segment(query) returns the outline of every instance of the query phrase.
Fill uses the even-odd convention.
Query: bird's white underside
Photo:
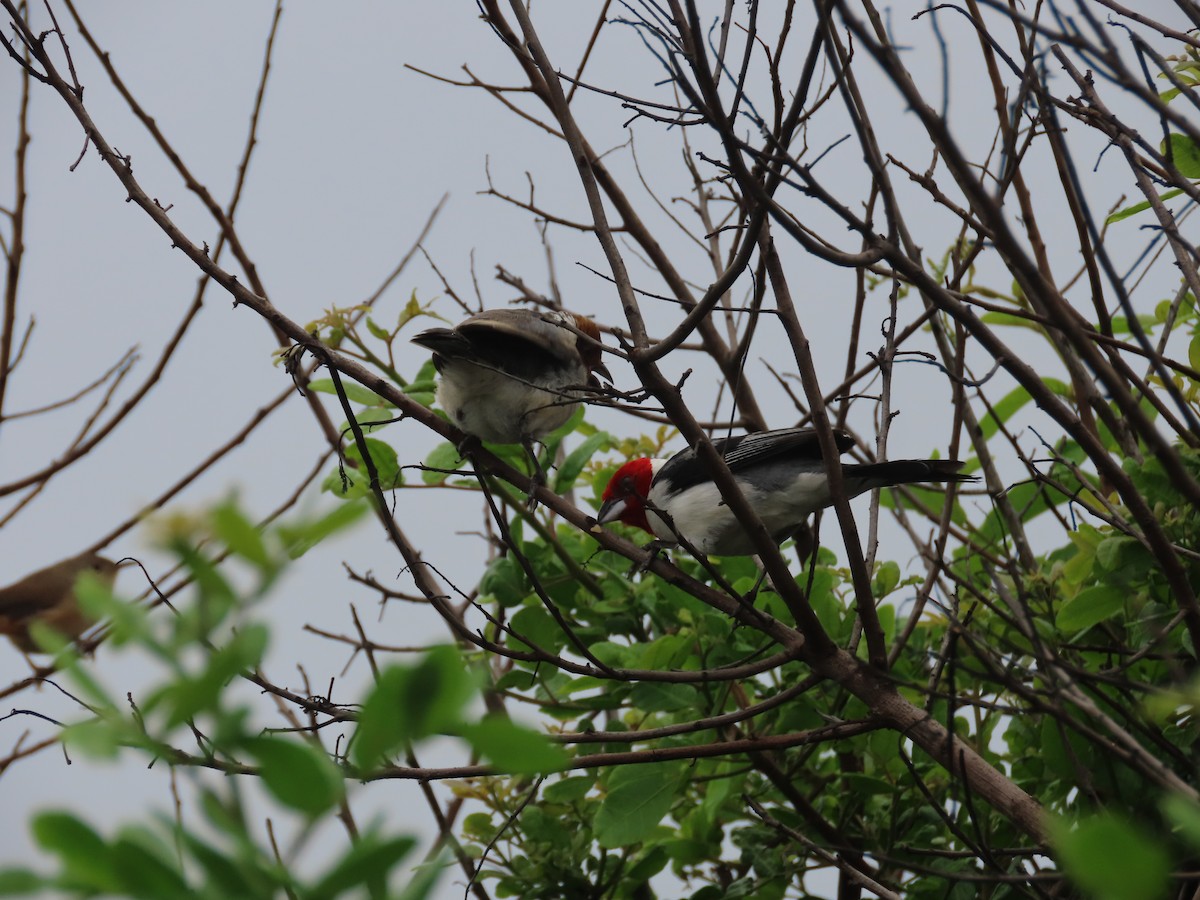
[[[576,405],[567,399],[578,394],[565,389],[578,386],[586,379],[586,371],[581,364],[578,371],[548,382],[549,390],[541,390],[487,368],[456,360],[443,369],[437,391],[438,402],[444,410],[453,411],[455,423],[460,429],[485,441],[497,443],[519,443],[529,436],[539,437],[557,428],[569,419]]]
[[[677,531],[701,553],[716,555],[741,555],[755,553],[752,542],[721,497],[718,488],[711,482],[704,482],[667,497],[661,484],[652,485],[649,497],[651,506],[669,509]],[[830,498],[827,480],[823,471],[800,472],[786,484],[769,491],[759,490],[743,480],[742,491],[749,503],[754,506],[767,529],[778,540],[782,540],[809,515],[829,504]],[[675,542],[675,535],[662,518],[647,510],[647,518],[656,536],[663,540]],[[655,473],[664,461],[655,461]]]

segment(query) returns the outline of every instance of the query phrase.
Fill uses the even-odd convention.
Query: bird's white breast
[[[674,494],[668,494],[661,483],[652,484],[649,496],[650,504],[670,513],[677,531],[701,553],[716,555],[742,555],[755,553],[752,541],[723,500],[714,482],[704,482]],[[805,471],[784,479],[772,478],[769,483],[779,486],[768,490],[758,488],[750,481],[739,478],[743,494],[758,513],[769,533],[779,542],[787,538],[807,516],[829,503],[830,496],[824,471]],[[647,518],[656,535],[663,540],[675,541],[674,534],[662,518],[648,511]]]
[[[569,419],[576,406],[564,392],[567,387],[580,385],[587,376],[581,364],[579,371],[561,375],[546,384],[552,390],[542,390],[489,369],[461,361],[455,361],[443,369],[437,392],[438,402],[460,429],[485,441],[497,443],[520,443],[527,436],[539,437],[560,426]]]

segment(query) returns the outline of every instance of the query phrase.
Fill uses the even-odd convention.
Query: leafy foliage
[[[334,462],[321,485],[334,509],[315,518],[260,528],[235,500],[167,523],[164,538],[193,587],[172,616],[116,599],[93,578],[76,589],[82,608],[107,623],[116,652],[136,655],[159,675],[146,695],[119,700],[75,647],[41,624],[33,626],[89,712],[60,738],[70,750],[107,760],[124,754],[171,767],[194,782],[199,819],[153,814],[106,835],[70,811],[45,810],[29,824],[54,866],[0,871],[0,894],[52,891],[76,896],[429,897],[445,860],[414,863],[415,840],[379,825],[355,829],[317,872],[290,863],[357,790],[393,778],[448,780],[462,805],[437,810],[443,842],[480,896],[646,900],[671,883],[695,900],[808,897],[813,872],[834,873],[839,893],[919,898],[1065,895],[1115,899],[1195,895],[1200,867],[1200,290],[1193,240],[1179,229],[1200,194],[1194,88],[1200,83],[1194,38],[1110,3],[1103,24],[1082,2],[1077,15],[931,6],[915,19],[963,14],[978,42],[988,82],[973,86],[970,103],[990,95],[997,114],[986,157],[979,159],[949,112],[950,78],[943,76],[940,112],[906,67],[908,50],[872,3],[817,9],[800,66],[780,58],[798,20],[794,5],[727,4],[717,29],[691,4],[624,3],[618,18],[666,73],[646,98],[602,88],[597,96],[684,135],[686,203],[701,267],[685,268],[629,201],[605,153],[594,152],[574,119],[562,68],[547,61],[526,5],[480,2],[479,12],[529,83],[515,87],[469,82],[497,97],[520,92],[520,115],[563,140],[582,181],[594,221],[506,198],[550,226],[596,232],[610,265],[628,331],[612,328],[645,391],[598,391],[597,398],[638,415],[637,428],[601,430],[582,408],[543,441],[536,467],[522,447],[471,443],[436,409],[435,367],[404,364],[405,328],[424,316],[442,318],[414,292],[392,319],[375,301],[330,309],[304,327],[242,288],[187,236],[166,229],[209,277],[295,343],[280,356],[307,393],[335,399]],[[847,559],[800,533],[780,557],[654,560],[631,545],[642,533],[594,527],[591,510],[619,463],[635,455],[661,455],[678,432],[698,444],[736,420],[749,429],[768,427],[754,392],[754,338],[778,322],[791,354],[789,372],[766,366],[789,403],[787,417],[850,424],[865,400],[880,438],[853,441],[860,458],[882,450],[896,410],[893,379],[900,361],[937,367],[953,414],[945,435],[930,438],[925,453],[961,456],[982,481],[954,488],[911,486],[883,493],[871,508],[867,547],[844,518]],[[272,635],[258,615],[293,560],[373,512],[402,557],[423,601],[448,623],[454,642],[402,657],[386,647],[345,638],[369,661],[373,684],[356,703],[286,691],[260,674]],[[487,567],[473,589],[461,589],[428,565],[392,524],[388,499],[408,489],[477,491],[485,513]],[[800,309],[787,270],[815,264],[858,273],[845,383],[830,392],[813,380],[811,341],[828,339],[817,303]],[[1119,155],[1142,199],[1096,218],[1081,178],[1080,131]],[[79,90],[58,78],[49,45],[9,10],[26,57],[8,47],[30,79],[55,87],[100,147]],[[616,257],[629,249],[679,306],[674,332],[652,334],[638,304],[648,295]],[[861,90],[857,73],[870,64],[906,117],[904,135],[927,143],[918,167]],[[242,786],[252,778],[297,837],[288,861],[257,831]],[[714,415],[700,422],[677,361],[699,359],[715,375]],[[268,725],[231,685],[269,692],[302,725]],[[410,760],[426,741],[449,741],[471,764],[422,769]],[[886,510],[912,540],[909,558],[876,544],[875,513]],[[421,465],[392,426],[407,418],[439,436]],[[139,188],[127,156],[118,175],[132,200],[162,225],[166,209]],[[918,237],[896,172],[938,213]],[[1120,244],[1152,210],[1154,234],[1124,272]],[[673,228],[682,224],[632,157],[641,184]],[[540,509],[528,503],[533,469],[554,471]],[[304,381],[297,362],[310,352],[331,376]],[[1161,58],[1133,26],[1183,49]],[[1044,196],[1068,210],[1071,228],[1044,214]],[[501,278],[534,305],[547,300],[503,272]],[[818,165],[848,131],[859,146]],[[1044,183],[1025,174],[1040,156],[1051,162]],[[758,14],[782,16],[772,45]],[[204,547],[215,539],[233,558],[222,564]],[[1124,25],[1127,55],[1105,29]],[[326,726],[343,728],[343,743],[325,744]],[[17,284],[19,252],[10,253],[9,286]]]
[[[344,852],[308,881],[280,860],[252,826],[237,778],[255,775],[278,807],[278,816],[308,830],[335,814],[351,784],[368,770],[377,771],[399,749],[441,732],[453,732],[478,753],[523,771],[544,771],[562,765],[562,756],[539,735],[506,720],[475,723],[464,717],[478,684],[453,647],[434,648],[414,665],[388,667],[360,706],[349,755],[328,751],[315,736],[275,731],[255,722],[252,709],[228,688],[240,678],[254,681],[270,637],[252,613],[270,594],[298,544],[311,545],[354,523],[358,515],[327,514],[312,521],[286,523],[267,535],[251,525],[233,501],[219,504],[208,516],[187,522],[174,521],[167,538],[195,585],[194,600],[171,617],[152,616],[94,582],[81,589],[81,600],[97,618],[109,618],[112,644],[139,655],[161,672],[157,688],[135,703],[121,704],[91,674],[79,655],[66,648],[59,659],[95,713],[65,729],[62,740],[69,750],[101,759],[132,751],[186,773],[212,768],[229,774],[225,788],[197,783],[203,820],[190,824],[157,814],[105,838],[68,810],[43,812],[30,825],[38,844],[58,859],[58,870],[46,873],[15,867],[0,872],[0,895],[22,896],[48,889],[79,895],[101,894],[134,897],[276,897],[281,889],[306,898],[358,897],[365,886],[372,896],[382,896],[411,861],[414,838],[387,834],[378,825],[356,835]],[[211,533],[256,576],[257,589],[243,596],[220,570],[195,550],[190,540],[201,533]],[[406,900],[429,897],[441,868],[440,862],[406,878]],[[179,749],[184,730],[201,739],[200,755]],[[327,701],[316,699],[312,708],[331,708]]]

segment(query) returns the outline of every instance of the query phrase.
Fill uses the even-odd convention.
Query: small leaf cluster
[[[415,839],[370,825],[310,879],[280,860],[254,820],[238,778],[255,776],[276,807],[274,821],[303,836],[334,814],[347,795],[344,766],[312,738],[257,725],[253,709],[230,685],[238,679],[257,677],[269,643],[269,629],[252,614],[266,600],[293,557],[352,522],[364,511],[362,503],[340,505],[331,514],[284,524],[265,535],[229,500],[199,518],[169,520],[164,540],[194,588],[186,602],[172,603],[173,615],[153,614],[93,582],[80,587],[80,600],[94,616],[107,618],[116,652],[140,654],[158,673],[146,695],[117,700],[72,649],[64,646],[57,658],[93,714],[65,728],[61,738],[67,752],[108,759],[131,752],[143,755],[149,763],[170,766],[194,784],[195,800],[178,819],[156,811],[106,837],[73,812],[54,810],[38,813],[30,823],[34,839],[56,862],[49,873],[18,866],[0,871],[0,896],[27,896],[45,889],[72,896],[106,895],[139,898],[275,898],[281,894],[312,899],[383,894],[415,847]],[[428,897],[441,868],[432,865],[407,878],[406,900]],[[222,543],[236,564],[219,567],[194,543],[201,535]],[[196,753],[180,750],[186,734],[199,744]],[[229,776],[215,781],[199,775],[212,768]]]

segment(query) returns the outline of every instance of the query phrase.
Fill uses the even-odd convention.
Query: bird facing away
[[[629,461],[616,471],[605,490],[598,523],[618,521],[641,528],[665,543],[677,543],[677,533],[701,553],[715,555],[750,555],[756,552],[751,539],[731,512],[694,449],[689,447],[666,460],[642,458]],[[714,448],[721,454],[743,493],[777,544],[791,536],[811,513],[833,504],[832,494],[815,430],[790,428],[713,440]],[[898,460],[865,464],[846,464],[842,466],[845,494],[850,498],[875,488],[929,482],[960,482],[973,479],[958,473],[964,463],[956,460]],[[838,451],[844,453],[853,445],[853,439],[843,431],[833,431]],[[673,527],[653,510],[663,511],[669,518]]]
[[[566,311],[541,312],[523,309],[495,309],[475,314],[452,328],[433,328],[416,335],[411,341],[432,351],[434,364],[441,377],[437,392],[438,401],[454,423],[463,431],[484,441],[509,444],[521,443],[531,450],[532,442],[569,420],[589,384],[596,385],[592,371],[612,381],[601,361],[600,346],[579,337],[570,326],[598,341],[600,332],[592,320]]]
[[[7,635],[17,648],[26,653],[42,652],[28,631],[33,621],[40,621],[73,641],[94,624],[94,620],[83,612],[78,603],[75,592],[76,581],[85,572],[91,572],[104,586],[112,588],[119,564],[93,552],[86,552],[41,569],[6,587],[0,588],[0,633]]]

